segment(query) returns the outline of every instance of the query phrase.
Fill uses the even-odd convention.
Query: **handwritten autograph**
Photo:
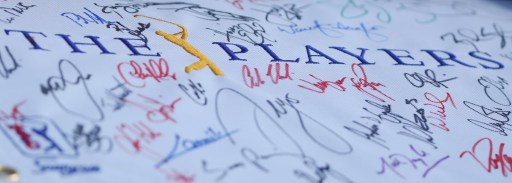
[[[160,168],[163,165],[174,159],[191,151],[205,146],[213,143],[235,134],[238,130],[231,131],[227,133],[222,133],[218,131],[214,131],[210,126],[204,133],[208,136],[203,138],[195,140],[187,139],[182,139],[180,135],[178,134],[175,135],[175,141],[174,145],[168,155],[166,156],[155,165],[156,168]]]
[[[64,16],[75,23],[81,27],[83,27],[85,23],[86,24],[94,23],[95,24],[111,24],[114,22],[107,20],[99,15],[84,7],[85,11],[81,12],[86,16],[82,16],[82,15],[78,13],[68,12],[61,13],[61,16]]]
[[[447,39],[451,37],[451,40],[456,44],[464,44],[472,46],[476,50],[474,51],[481,52],[477,45],[477,43],[483,42],[487,42],[492,40],[497,39],[499,43],[501,50],[507,46],[507,40],[512,39],[512,31],[506,31],[498,24],[494,23],[492,26],[492,29],[489,33],[487,27],[481,27],[479,31],[475,31],[470,29],[464,28],[459,29],[455,32],[451,32],[443,34],[440,38],[443,40]]]
[[[275,68],[273,64],[269,64],[267,68],[266,76],[268,76],[273,84],[277,84],[282,80],[293,80],[291,76],[291,72],[290,72],[288,63],[285,63],[284,74],[281,73],[281,67],[280,63],[275,63]],[[261,85],[265,84],[265,82],[260,75],[258,68],[253,68],[254,72],[251,72],[251,71],[247,65],[243,65],[242,68],[242,78],[245,85],[250,88],[260,87]]]
[[[268,36],[267,32],[263,26],[256,22],[251,22],[253,23],[241,23],[234,25],[230,27],[225,31],[220,31],[215,29],[209,28],[205,28],[214,32],[214,33],[226,36],[226,38],[228,42],[232,42],[233,39],[237,39],[243,41],[254,44],[262,44],[266,42],[264,41],[271,42],[276,42],[275,40],[271,40],[271,39],[266,36]]]
[[[362,108],[369,113],[371,118],[367,118],[372,120],[376,120],[377,123],[388,122],[391,124],[397,124],[401,126],[402,130],[397,132],[397,134],[422,142],[432,146],[433,148],[437,149],[437,147],[427,122],[425,119],[426,117],[424,111],[414,105],[412,105],[415,109],[414,120],[409,119],[403,116],[398,114],[392,110],[391,104],[382,104],[369,100],[364,100],[369,104],[374,107],[378,109],[378,113],[371,109],[364,107]],[[406,104],[410,105],[418,101],[415,99],[406,100]],[[375,141],[375,139],[371,138],[369,140]]]
[[[386,87],[382,83],[369,81],[368,77],[364,69],[361,65],[356,64],[352,64],[352,71],[355,77],[351,77],[350,80],[352,82],[352,86],[362,93],[367,95],[379,101],[384,102],[387,100],[395,101],[396,100],[383,92],[376,87]],[[334,81],[325,81],[317,77],[310,73],[310,76],[319,81],[315,82],[311,82],[301,79],[300,80],[308,84],[313,85],[316,89],[312,88],[302,85],[298,85],[298,86],[307,90],[312,91],[318,93],[325,93],[325,92],[329,86],[333,87],[335,89],[343,92],[346,91],[346,86],[345,88],[344,83],[347,77],[342,77],[341,79]]]
[[[191,79],[187,80],[189,81],[188,86],[184,84],[181,84],[181,83],[178,85],[183,92],[192,100],[197,104],[205,106],[208,102],[206,95],[206,91],[203,87],[201,83],[192,81]]]
[[[512,111],[506,110],[499,108],[494,108],[494,109],[486,107],[483,105],[476,104],[472,102],[466,101],[462,101],[468,108],[477,113],[493,121],[490,122],[488,121],[482,121],[475,119],[466,119],[470,122],[482,128],[490,131],[499,133],[499,134],[504,136],[508,136],[507,131],[512,131],[512,124],[509,123],[510,119],[510,115]]]
[[[162,158],[160,154],[150,147],[150,146],[154,141],[162,136],[161,132],[156,132],[142,122],[138,122],[129,124],[123,123],[116,127],[116,133],[113,137],[114,143],[124,151],[130,154],[140,154],[150,159],[154,160],[158,160]]]
[[[303,11],[301,10],[311,5],[296,6],[298,5],[291,3],[287,3],[289,4],[279,5],[262,5],[268,7],[268,10],[262,10],[256,9],[257,11],[264,12],[265,14],[265,20],[269,23],[277,25],[285,26],[292,25],[296,25],[295,21],[303,19],[302,18],[302,12]]]
[[[135,101],[124,99],[125,103],[127,104],[143,110],[146,111],[146,119],[151,122],[159,123],[164,122],[168,122],[177,123],[177,120],[172,116],[175,111],[177,103],[181,101],[181,97],[178,98],[172,101],[171,103],[167,104],[162,102],[157,99],[152,98],[144,95],[138,94],[139,97],[143,99],[146,104],[152,104],[152,106],[145,105]],[[151,107],[153,106],[157,106],[157,108]]]
[[[84,149],[89,152],[104,152],[106,153],[111,151],[113,147],[113,145],[112,141],[108,137],[101,135],[100,136],[101,128],[101,127],[97,125],[94,126],[90,131],[86,131],[83,124],[77,124],[71,135],[70,133],[71,140],[76,149]]]
[[[108,28],[113,28],[115,31],[124,33],[125,32],[129,34],[139,38],[145,43],[149,42],[148,41],[147,37],[142,33],[150,27],[150,23],[145,23],[147,24],[142,23],[138,23],[138,27],[135,29],[128,28],[128,27],[118,21],[115,22],[110,22],[105,26]]]
[[[439,88],[442,87],[447,88],[449,87],[445,85],[445,82],[451,81],[457,79],[457,77],[448,78],[443,80],[438,80],[438,79],[435,72],[431,69],[427,69],[424,71],[424,75],[420,73],[416,72],[412,73],[404,73],[404,76],[410,84],[417,88],[421,88],[422,87],[426,85],[424,84],[429,84],[435,87]],[[444,73],[443,76],[445,75]]]
[[[106,89],[105,92],[107,96],[107,99],[111,101],[112,102],[108,102],[107,100],[102,99],[101,102],[102,106],[105,107],[107,106],[112,107],[112,111],[117,111],[124,107],[126,103],[125,102],[126,98],[132,94],[132,90],[129,89],[126,85],[126,83],[122,83],[117,79],[114,77],[115,82],[116,80],[116,84],[114,87]]]
[[[323,35],[332,38],[341,38],[345,35],[343,31],[351,31],[360,32],[364,34],[364,36],[370,40],[378,42],[383,42],[388,40],[388,37],[384,35],[377,32],[382,28],[379,26],[368,26],[364,23],[360,23],[356,26],[352,26],[346,25],[340,22],[332,23],[334,24],[328,23],[322,23],[318,20],[314,20],[311,26],[300,27],[296,24],[288,25],[285,27],[277,26],[278,30],[285,33],[292,34],[296,34],[304,32],[317,31]]]
[[[45,95],[51,95],[52,97],[62,109],[71,114],[92,121],[102,121],[104,118],[104,114],[98,103],[92,95],[88,87],[87,82],[93,76],[90,74],[84,75],[71,61],[64,59],[60,59],[58,66],[59,74],[56,76],[52,76],[47,79],[45,83],[40,85],[41,92]],[[66,92],[70,86],[79,90],[83,92],[74,92],[72,97]],[[83,96],[88,101],[78,104],[74,101],[77,96]],[[85,107],[90,107],[89,110],[83,110]]]
[[[490,78],[485,76],[483,76],[478,79],[478,83],[483,87],[484,87],[484,91],[487,97],[495,103],[504,106],[508,106],[512,105],[512,104],[509,98],[505,93],[504,90],[505,90],[505,86],[509,84],[508,83],[504,78],[500,77],[496,80]]]
[[[22,66],[18,63],[18,59],[15,58],[8,47],[9,46],[5,46],[5,50],[8,55],[10,59],[9,60],[5,59],[5,61],[0,51],[0,78],[8,79],[13,73],[21,67]]]
[[[485,137],[475,142],[471,150],[469,151],[463,151],[459,156],[459,158],[463,158],[466,155],[470,156],[483,168],[490,174],[493,170],[497,170],[501,169],[501,172],[504,177],[508,177],[509,173],[512,173],[512,154],[508,154],[504,153],[505,143],[500,143],[498,148],[499,148],[497,153],[494,153],[494,148],[492,139]],[[487,154],[485,154],[482,154],[486,156],[481,157],[481,150],[484,153],[488,150]],[[486,149],[484,148],[489,147]]]
[[[126,84],[130,85],[130,86],[138,88],[142,88],[146,86],[145,80],[148,78],[152,78],[158,83],[165,80],[171,79],[176,80],[176,73],[170,73],[169,64],[164,58],[159,58],[158,62],[152,59],[151,59],[146,63],[142,63],[142,67],[139,63],[132,60],[129,62],[123,62],[118,64],[117,68],[120,76]]]
[[[22,2],[18,2],[14,7],[8,7],[0,6],[0,10],[4,10],[2,12],[6,13],[8,17],[7,18],[3,17],[0,18],[0,22],[8,24],[13,23],[15,20],[17,18],[28,10],[34,7],[36,7],[36,5],[26,5]],[[1,13],[0,16],[2,16]]]
[[[422,178],[424,178],[434,169],[439,166],[439,164],[446,160],[451,156],[447,155],[437,160],[435,160],[431,163],[425,159],[429,157],[429,155],[427,152],[418,150],[413,146],[409,144],[410,150],[415,154],[409,155],[398,153],[391,154],[385,158],[386,157],[380,157],[381,163],[381,169],[376,173],[380,175],[386,173],[387,170],[389,170],[402,179],[406,179],[406,176],[401,173],[399,167],[409,166],[415,170],[421,170],[422,166],[426,167],[423,169]]]
[[[184,2],[166,2],[160,3],[156,2],[138,3],[125,3],[127,4],[120,3],[116,3],[113,5],[100,5],[97,3],[93,4],[101,8],[103,13],[114,13],[123,18],[123,16],[117,11],[119,10],[123,11],[127,13],[138,13],[140,9],[150,7],[156,6],[160,10],[174,10],[174,12],[179,12],[184,11],[194,15],[199,18],[207,20],[215,21],[224,20],[247,21],[257,21],[257,19],[250,17],[236,14],[204,7],[197,4]]]
[[[424,92],[424,98],[428,101],[423,104],[425,106],[435,107],[435,111],[430,110],[429,112],[430,114],[426,116],[429,119],[435,119],[440,123],[434,123],[431,121],[428,123],[440,129],[445,131],[449,131],[449,129],[447,126],[446,122],[447,118],[446,111],[446,107],[445,103],[451,104],[453,108],[457,109],[457,108],[453,99],[450,93],[446,91],[446,97],[442,100],[438,97],[433,94],[429,92]]]

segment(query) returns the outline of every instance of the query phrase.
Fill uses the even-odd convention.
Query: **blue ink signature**
[[[47,172],[54,171],[66,176],[67,176],[79,173],[93,173],[100,172],[100,167],[96,165],[92,165],[88,166],[84,165],[78,165],[58,164],[54,164],[52,165],[48,164],[44,164],[39,160],[35,160],[34,163],[38,168],[38,172],[42,173]]]
[[[178,134],[175,135],[175,143],[172,149],[168,155],[162,160],[156,164],[156,168],[160,168],[163,165],[171,160],[183,155],[196,149],[200,148],[218,141],[232,135],[233,134],[239,131],[237,130],[231,131],[227,133],[223,134],[220,132],[216,132],[210,127],[206,130],[205,134],[209,136],[198,140],[185,139],[181,139],[181,136]],[[178,151],[180,144],[183,149],[184,150]]]
[[[83,16],[79,14],[71,12],[67,12],[61,13],[61,16],[64,16],[74,22],[78,25],[82,27],[84,26],[81,24],[87,24],[91,23],[100,24],[113,24],[116,22],[109,21],[105,19],[88,9],[84,7],[84,9],[87,11],[83,11],[83,14],[86,16]]]
[[[295,34],[303,32],[318,31],[324,35],[328,37],[335,38],[340,38],[344,36],[344,33],[341,31],[354,31],[363,32],[364,36],[373,41],[380,42],[388,41],[388,37],[382,34],[375,32],[382,28],[379,26],[373,26],[369,27],[363,23],[361,23],[357,26],[351,26],[345,25],[341,22],[337,22],[334,24],[321,24],[318,20],[314,20],[313,25],[304,27],[300,27],[297,25],[289,25],[285,27],[277,27],[280,32],[284,32],[290,34]]]

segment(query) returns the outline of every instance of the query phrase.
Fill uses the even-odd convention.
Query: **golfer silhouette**
[[[142,17],[163,22],[174,25],[180,28],[182,30],[178,33],[170,34],[161,30],[157,30],[155,33],[160,36],[164,37],[167,40],[183,48],[187,52],[192,55],[198,58],[199,60],[189,66],[185,67],[185,73],[189,73],[193,70],[200,70],[206,66],[208,66],[215,75],[220,76],[224,75],[222,71],[218,67],[218,66],[205,55],[191,44],[187,41],[188,33],[187,28],[182,25],[168,21],[156,18],[146,16],[142,15],[134,15],[135,18]]]

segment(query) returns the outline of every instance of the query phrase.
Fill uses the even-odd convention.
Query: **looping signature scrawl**
[[[503,7],[479,7],[462,0],[199,0],[192,1],[148,0],[113,0],[44,4],[34,0],[0,0],[0,48],[0,183],[3,165],[18,169],[23,182],[113,182],[145,182],[200,183],[204,182],[267,183],[438,182],[509,182],[512,172],[512,154],[509,141],[512,131],[511,67],[512,63],[512,1],[497,0]],[[490,12],[504,8],[508,13]]]

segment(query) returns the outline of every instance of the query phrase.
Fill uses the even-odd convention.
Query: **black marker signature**
[[[292,104],[298,104],[299,102],[298,100],[290,98],[289,98],[287,94],[287,99],[285,100],[278,98],[277,98],[273,101],[267,100],[267,103],[271,106],[275,113],[278,118],[281,118],[282,115],[284,115],[288,114],[288,112],[286,108],[287,105]]]
[[[244,167],[254,167],[264,172],[272,172],[271,168],[264,165],[263,161],[275,160],[290,163],[290,157],[294,164],[300,163],[301,167],[290,171],[290,173],[309,182],[321,183],[328,179],[336,180],[339,182],[351,182],[348,178],[334,169],[330,168],[329,164],[321,165],[314,159],[308,156],[306,152],[310,150],[302,147],[302,143],[295,139],[298,133],[289,133],[284,125],[295,125],[296,120],[286,120],[291,124],[283,124],[274,119],[271,114],[265,110],[253,100],[236,90],[228,88],[222,88],[216,93],[215,106],[217,119],[224,131],[229,131],[232,129],[239,129],[244,132],[243,134],[250,135],[253,140],[262,139],[265,143],[260,143],[256,146],[252,143],[246,143],[243,138],[235,138],[231,134],[228,138],[233,146],[239,147],[241,154],[245,160]],[[301,111],[294,105],[300,102],[292,98],[287,94],[284,99],[276,99],[276,101],[282,101],[278,104],[281,108],[276,111],[275,105],[272,105],[277,116],[283,117],[286,115],[293,118],[297,117],[299,125],[306,139],[322,148],[327,153],[333,153],[339,155],[344,155],[352,152],[352,145],[342,137],[328,127]],[[261,155],[247,146],[260,147],[269,147],[270,152],[265,155]],[[239,117],[233,118],[233,113],[245,116],[241,114],[251,114],[250,121]],[[257,134],[250,134],[251,129],[255,129]],[[227,171],[220,171],[222,176]],[[229,163],[235,165],[241,162]],[[267,103],[274,103],[268,100]],[[242,135],[238,132],[237,136]]]
[[[0,78],[8,79],[12,73],[22,66],[17,62],[17,60],[13,55],[7,46],[5,46],[6,53],[7,53],[10,59],[8,63],[6,58],[5,61],[0,51]]]
[[[387,142],[380,137],[379,130],[379,126],[386,117],[381,116],[377,115],[378,118],[373,117],[369,116],[363,116],[360,118],[366,119],[375,123],[370,126],[364,124],[357,121],[352,122],[363,128],[358,128],[346,126],[343,127],[351,132],[372,142],[388,150],[390,149],[385,143]],[[425,132],[429,132],[429,128],[427,124],[427,120],[425,114],[425,110],[416,106],[417,100],[415,99],[406,99],[405,103],[413,106],[416,111],[414,115],[414,123],[409,123],[410,126],[402,126],[410,133],[402,131],[398,133],[404,135],[426,142],[431,142],[427,140],[432,138],[422,138],[417,134],[412,132],[409,128],[410,127],[414,129],[421,130]],[[394,123],[403,123],[402,120],[405,122],[413,122],[398,115],[391,113],[394,118],[400,120],[396,121],[390,120]],[[381,105],[381,107],[385,107],[385,113],[387,114],[391,112],[391,105],[385,106]],[[375,103],[371,103],[367,101],[369,103],[373,105],[378,105]],[[365,108],[364,108],[368,112],[374,114]]]
[[[203,172],[208,173],[219,173],[215,181],[222,181],[231,171],[243,168],[255,167],[256,169],[269,174],[274,166],[266,166],[267,163],[271,164],[271,160],[286,162],[287,165],[292,165],[299,164],[298,167],[292,168],[291,173],[296,177],[311,183],[322,183],[328,181],[350,183],[354,182],[342,173],[334,169],[327,163],[324,165],[319,165],[315,159],[304,154],[290,153],[282,152],[284,153],[272,153],[263,155],[259,154],[254,150],[247,147],[240,148],[240,153],[244,158],[245,162],[239,162],[233,163],[225,168],[218,168],[212,169],[208,168],[208,162],[205,160],[202,161]],[[283,179],[283,175],[280,175],[279,179]]]
[[[132,94],[132,90],[131,90],[127,87],[125,83],[122,83],[119,81],[114,77],[114,79],[117,83],[115,87],[110,88],[105,91],[107,98],[113,101],[113,105],[112,103],[108,103],[103,99],[101,99],[101,103],[103,107],[108,106],[109,106],[113,107],[113,111],[115,111],[119,110],[124,107],[126,103],[125,99],[131,94]]]
[[[226,36],[228,42],[231,42],[233,38],[234,39],[242,40],[243,41],[254,44],[262,44],[266,42],[264,41],[277,42],[274,40],[272,40],[266,37],[267,35],[266,30],[261,25],[256,22],[251,22],[253,23],[240,23],[233,26],[229,27],[227,31],[221,31],[210,28],[206,28],[218,34],[220,34]]]
[[[287,107],[291,108],[291,115],[296,114],[299,120],[300,125],[306,135],[312,140],[320,146],[327,150],[337,154],[348,154],[352,152],[352,148],[351,144],[342,137],[319,121],[306,114],[298,109],[295,105],[296,104],[300,103],[300,101],[296,99],[289,97],[289,94],[285,94],[285,99],[276,98],[276,101],[279,106],[281,111],[276,108],[276,105],[273,105],[271,101],[267,99],[267,101],[274,110],[279,119],[283,115],[289,114],[288,113]],[[330,135],[330,138],[340,140],[340,144],[343,144],[345,150],[341,151],[331,147],[325,142],[320,140]],[[313,128],[320,128],[324,132],[316,132],[310,129]],[[310,120],[315,123],[306,122],[306,118]]]
[[[388,150],[389,150],[389,147],[385,145],[386,141],[380,137],[379,131],[379,127],[376,123],[370,126],[368,126],[357,121],[353,121],[353,123],[354,123],[362,128],[362,130],[357,128],[348,126],[344,126],[344,128],[351,132],[372,142]],[[360,118],[362,118],[373,119],[370,121],[374,121],[380,124],[380,120],[377,119],[372,117],[364,116]]]
[[[484,87],[484,91],[487,97],[495,103],[501,105],[505,106],[509,106],[512,105],[512,104],[509,98],[505,93],[503,90],[505,89],[505,85],[508,85],[508,82],[503,78],[498,76],[498,80],[494,80],[488,77],[484,76],[483,76],[478,79],[478,83],[482,86]]]
[[[207,20],[216,21],[224,20],[247,21],[258,21],[257,19],[250,17],[213,9],[209,8],[203,7],[197,4],[182,2],[167,2],[163,3],[149,2],[148,3],[132,4],[125,4],[117,3],[113,5],[107,6],[98,5],[97,3],[93,3],[97,6],[102,8],[102,13],[115,13],[123,19],[122,15],[118,11],[118,9],[123,11],[127,13],[138,13],[140,9],[154,6],[158,6],[160,10],[173,10],[176,12],[184,11],[192,14],[199,18]]]
[[[492,120],[504,123],[510,121],[509,116],[511,112],[510,111],[506,111],[498,108],[493,109],[482,106],[484,105],[480,105],[467,101],[463,101],[464,104],[469,108],[475,112],[488,118]]]
[[[60,107],[70,114],[93,121],[102,121],[104,118],[104,114],[100,107],[89,91],[86,81],[91,78],[90,73],[84,76],[78,68],[70,61],[65,59],[61,59],[58,64],[59,74],[58,76],[52,76],[47,79],[46,83],[40,85],[41,92],[45,95],[51,94]],[[82,96],[78,95],[81,92],[66,93],[67,88],[72,86],[72,90],[82,90]],[[82,97],[86,97],[89,101],[85,103],[76,103],[75,100]],[[63,95],[67,95],[64,98]],[[67,79],[72,78],[74,79]],[[90,107],[92,108],[85,108]],[[90,114],[83,114],[88,113]]]
[[[493,121],[491,122],[485,122],[478,120],[472,119],[468,119],[468,121],[480,127],[493,132],[497,132],[501,135],[506,136],[508,136],[508,132],[507,134],[506,131],[512,131],[512,124],[509,123],[510,119],[509,117],[512,111],[508,111],[498,108],[493,109],[482,106],[484,105],[480,105],[467,101],[463,101],[463,102],[466,106],[467,107],[473,111]]]
[[[455,32],[451,32],[443,34],[440,38],[443,40],[448,37],[452,37],[451,38],[455,44],[463,44],[470,45],[476,50],[474,51],[480,52],[479,48],[478,48],[476,43],[489,41],[496,38],[499,40],[499,44],[501,49],[505,48],[507,44],[507,40],[512,39],[512,31],[504,31],[500,25],[493,23],[493,29],[490,33],[486,27],[481,27],[479,32],[470,29],[464,28],[459,29]]]
[[[364,110],[373,115],[380,121],[385,121],[396,124],[400,124],[405,131],[399,131],[397,134],[405,136],[425,143],[430,145],[437,150],[437,147],[432,136],[432,132],[430,130],[425,118],[424,111],[414,106],[416,110],[416,114],[414,114],[414,121],[406,118],[400,115],[393,112],[390,104],[380,104],[376,102],[368,100],[364,100],[369,104],[381,110],[376,113],[371,111],[367,108],[363,107]],[[409,103],[410,106],[414,100],[407,100],[406,103]]]
[[[0,6],[0,10],[1,10],[7,14],[8,14],[9,17],[7,18],[0,18],[0,22],[6,23],[8,24],[12,23],[15,19],[21,15],[27,10],[31,8],[36,7],[36,5],[25,5],[21,2],[19,2],[13,7],[4,7]]]
[[[208,163],[206,160],[202,160],[202,167],[204,172],[207,173],[216,173],[220,172],[220,175],[217,176],[216,181],[219,181],[223,179],[227,176],[229,172],[234,170],[238,168],[240,168],[244,166],[244,164],[239,162],[228,166],[229,167],[223,168],[208,168]]]
[[[326,150],[336,154],[343,155],[352,153],[352,145],[342,137],[328,127],[296,108],[294,104],[298,103],[298,100],[290,98],[287,93],[285,101],[287,106],[291,108],[293,112],[297,115],[299,124],[303,131],[308,137],[311,140],[319,146]],[[223,88],[218,91],[216,97],[215,105],[218,122],[219,122],[224,130],[228,130],[227,121],[223,120],[225,112],[221,112],[220,106],[224,108],[229,105],[220,105],[223,100],[218,100],[222,94],[229,97],[230,104],[233,104],[234,96],[244,100],[254,107],[253,113],[254,117],[254,124],[263,138],[271,144],[274,144],[273,140],[268,136],[271,136],[260,127],[260,119],[258,119],[258,113],[263,113],[266,118],[282,133],[282,135],[288,139],[289,143],[294,144],[295,148],[302,153],[305,152],[301,146],[287,131],[283,126],[270,116],[270,114],[248,97],[233,89],[227,88]],[[338,147],[332,147],[332,145],[322,141],[319,139],[325,139],[330,137],[334,141],[339,142]],[[232,110],[245,108],[243,106],[237,105],[228,109]],[[228,136],[232,144],[236,144],[236,140],[232,136]],[[319,131],[311,131],[311,127],[322,130]],[[229,114],[233,114],[233,111],[229,111]],[[306,118],[311,121],[307,123]],[[234,123],[229,125],[235,125]]]
[[[185,85],[184,84],[180,84],[178,85],[183,92],[197,104],[202,105],[207,105],[207,103],[208,101],[205,93],[206,91],[203,87],[201,83],[197,82],[197,83],[189,79],[189,82],[188,87]],[[190,89],[188,88],[189,86],[190,88]]]
[[[409,83],[415,87],[420,88],[424,86],[426,84],[430,84],[433,86],[438,88],[442,87],[449,88],[443,83],[453,80],[457,79],[457,77],[450,78],[442,80],[438,80],[436,74],[433,70],[429,69],[424,70],[425,75],[420,74],[422,73],[415,72],[411,74],[409,73],[404,73],[404,77],[406,78]]]
[[[271,160],[276,159],[284,159],[281,161],[285,161],[291,163],[289,159],[296,160],[301,163],[303,167],[300,167],[293,170],[293,174],[297,177],[302,179],[310,183],[321,183],[332,180],[337,182],[350,183],[354,182],[342,173],[330,167],[329,163],[325,163],[325,165],[319,165],[315,159],[306,155],[302,154],[292,153],[273,153],[262,155],[258,153],[252,149],[248,148],[242,148],[241,153],[248,162],[260,170],[264,172],[270,172],[270,167],[265,166],[264,163]]]
[[[147,37],[143,34],[142,33],[147,29],[150,27],[150,23],[145,24],[143,23],[138,23],[138,27],[135,29],[131,29],[127,27],[118,21],[114,22],[111,22],[106,25],[107,28],[112,28],[117,31],[122,33],[126,32],[129,34],[139,38],[145,43],[149,42],[148,41]]]
[[[297,25],[294,21],[303,19],[301,14],[303,9],[309,6],[310,5],[306,5],[299,7],[298,8],[296,4],[290,3],[291,4],[277,5],[273,5],[269,7],[269,10],[256,10],[265,13],[265,20],[269,23],[271,23],[277,25],[286,26],[293,25]],[[263,5],[266,6],[268,5]]]
[[[113,144],[110,138],[106,136],[101,136],[100,134],[101,130],[100,126],[96,125],[89,131],[84,130],[84,125],[80,124],[77,124],[71,135],[69,135],[74,146],[76,150],[81,149],[85,149],[86,151],[93,152],[103,152],[107,153],[111,151],[113,147]]]
[[[415,123],[420,125],[420,127],[426,131],[430,130],[429,129],[429,125],[428,127],[427,120],[425,115],[425,111],[423,108],[419,108],[414,104],[419,102],[415,99],[414,98],[412,99],[405,99],[405,103],[410,105],[414,107],[417,113],[413,114]]]

